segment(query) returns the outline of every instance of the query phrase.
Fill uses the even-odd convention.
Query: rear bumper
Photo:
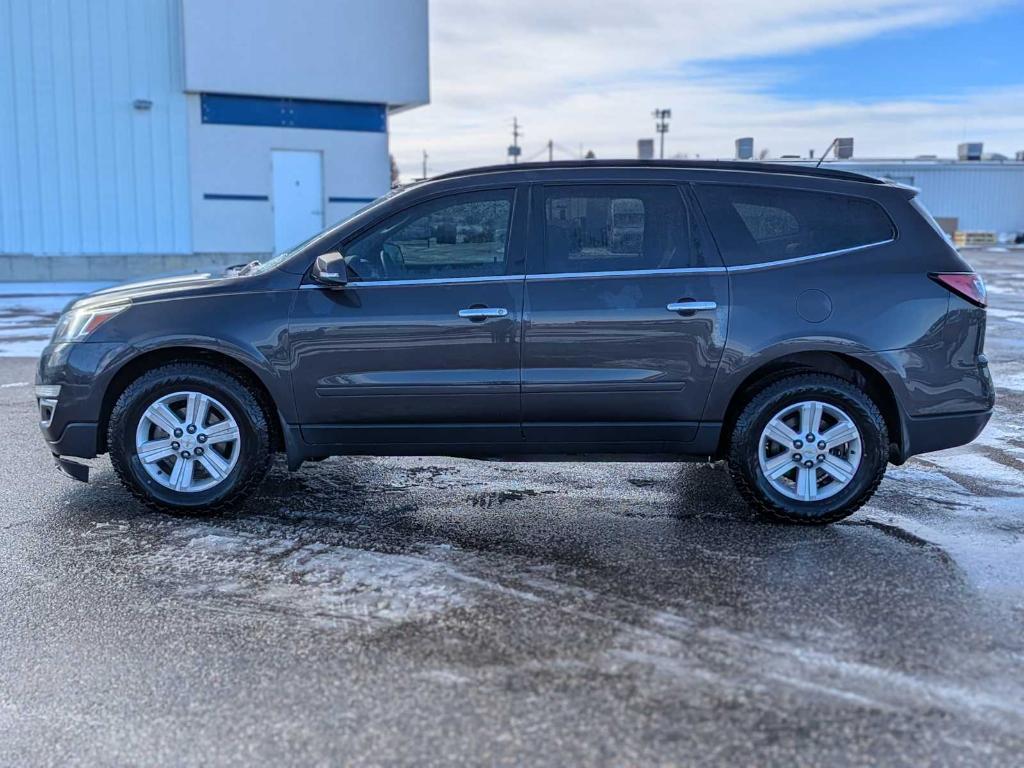
[[[992,409],[982,411],[922,417],[905,417],[903,425],[904,429],[903,442],[899,464],[914,455],[965,445],[973,441],[983,430],[992,416]]]

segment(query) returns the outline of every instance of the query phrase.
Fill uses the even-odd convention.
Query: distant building
[[[1012,160],[963,160],[928,158],[906,159],[863,159],[824,162],[828,167],[852,171],[905,184],[919,189],[919,199],[935,218],[955,221],[955,228],[964,231],[990,231],[999,234],[1024,233],[1024,162]]]
[[[638,159],[643,160],[649,160],[654,159],[654,139],[639,139],[637,143],[638,151]]]
[[[429,102],[427,0],[382,0],[371,4],[316,0],[110,0],[106,2],[54,1],[8,4],[0,14],[0,267],[0,280],[39,277],[116,277],[236,263],[292,247],[307,236],[344,217],[389,189],[388,115]]]
[[[753,159],[754,153],[754,140],[751,136],[735,139],[735,156],[737,160],[749,160]]]

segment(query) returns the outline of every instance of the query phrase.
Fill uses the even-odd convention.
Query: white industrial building
[[[851,171],[898,182],[919,189],[919,199],[936,219],[948,230],[992,233],[1002,240],[1012,240],[1024,232],[1024,152],[1018,153],[1017,160],[984,154],[982,142],[961,143],[955,159],[921,157],[910,159],[874,159],[853,157],[853,139],[846,139],[842,159],[826,159],[827,167]],[[737,140],[737,159],[753,157],[753,139]],[[777,162],[815,165],[814,158],[784,158]]]
[[[236,263],[287,248],[389,190],[388,115],[429,102],[428,0],[107,0],[98,3],[79,0],[6,0],[0,3],[0,230],[0,279],[114,278]]]
[[[937,219],[955,221],[955,228],[964,231],[984,231],[1006,236],[1024,233],[1024,162],[1009,160],[955,160],[951,159],[871,160],[830,161],[829,166],[893,180],[920,189],[919,199]]]

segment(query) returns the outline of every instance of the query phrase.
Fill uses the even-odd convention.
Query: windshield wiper
[[[261,266],[261,262],[258,260],[254,260],[237,268],[236,276],[244,276],[250,274],[257,268]]]

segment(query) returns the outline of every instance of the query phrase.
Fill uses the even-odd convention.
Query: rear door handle
[[[718,306],[716,302],[710,301],[702,301],[688,300],[667,304],[666,309],[671,312],[688,312],[716,310]]]
[[[474,321],[486,320],[486,319],[507,317],[509,313],[507,309],[503,308],[476,307],[459,310],[458,314],[460,318],[468,319]]]

